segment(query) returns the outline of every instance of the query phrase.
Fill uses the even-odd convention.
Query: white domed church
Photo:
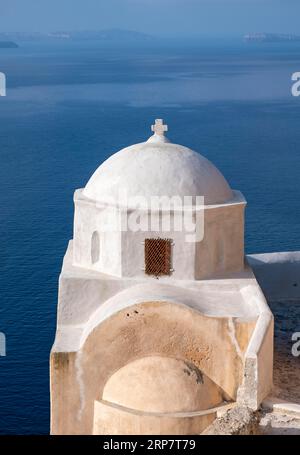
[[[96,170],[84,188],[75,191],[74,235],[67,248],[59,282],[59,297],[56,338],[51,353],[51,434],[200,434],[216,417],[219,410],[238,403],[257,409],[272,388],[273,358],[273,317],[253,273],[244,256],[244,213],[246,202],[240,191],[231,189],[225,178],[211,162],[198,153],[186,147],[172,143],[166,136],[167,127],[159,118],[152,127],[153,134],[147,141],[127,147],[114,154]]]

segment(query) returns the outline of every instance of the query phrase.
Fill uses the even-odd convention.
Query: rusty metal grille
[[[153,239],[145,239],[145,273],[148,275],[160,276],[163,275],[171,275],[171,251],[172,239],[167,239],[155,238]]]

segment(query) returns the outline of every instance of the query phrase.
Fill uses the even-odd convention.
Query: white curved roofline
[[[121,199],[119,194],[125,194],[129,198],[143,197],[149,202],[152,196],[161,197],[166,196],[170,198],[176,196],[187,196],[192,197],[201,196],[205,197],[205,205],[217,205],[233,200],[233,193],[224,177],[212,163],[200,154],[184,146],[167,142],[158,136],[158,140],[152,140],[127,147],[114,154],[101,164],[91,177],[83,191],[84,196],[90,199],[101,202]]]
[[[80,188],[75,190],[74,195],[74,202],[79,200],[83,201],[87,204],[96,204],[100,207],[106,207],[117,208],[124,211],[129,210],[139,210],[143,212],[149,211],[151,208],[139,206],[135,206],[115,204],[104,201],[98,201],[94,199],[91,199],[84,194],[84,188]],[[184,210],[190,210],[195,211],[200,210],[204,208],[209,209],[225,206],[242,204],[246,205],[247,202],[243,194],[238,190],[232,189],[232,199],[220,204],[195,204],[189,207],[185,207]],[[154,213],[164,213],[164,209],[152,209],[151,212]],[[181,208],[172,208],[171,211],[172,213],[176,213],[176,211],[181,211]],[[165,210],[169,213],[169,208]]]

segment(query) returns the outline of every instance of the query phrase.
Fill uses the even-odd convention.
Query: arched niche
[[[154,355],[176,358],[193,364],[219,386],[225,392],[227,400],[235,400],[237,390],[243,378],[243,360],[240,356],[232,339],[232,324],[228,324],[228,318],[207,316],[182,304],[160,301],[145,301],[123,309],[104,319],[92,321],[90,333],[85,335],[79,351],[67,355],[67,360],[59,355],[52,369],[52,383],[57,385],[63,396],[59,403],[52,405],[53,412],[60,414],[59,406],[63,403],[63,412],[69,412],[73,417],[62,424],[59,431],[66,435],[70,429],[77,434],[91,434],[93,425],[94,401],[102,399],[105,385],[111,376],[126,364],[142,357]],[[237,319],[233,322],[238,343],[245,349],[248,344],[255,322],[241,322]],[[59,362],[63,362],[62,368]]]

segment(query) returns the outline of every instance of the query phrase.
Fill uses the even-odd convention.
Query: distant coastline
[[[68,31],[46,32],[0,32],[0,42],[3,41],[8,40],[20,42],[21,41],[50,41],[85,40],[92,40],[110,42],[146,42],[156,40],[153,36],[145,33],[124,29],[105,29],[107,30],[85,31]]]
[[[19,47],[15,42],[11,41],[0,41],[0,49],[3,48],[17,48]]]
[[[244,41],[249,42],[271,42],[269,43],[276,42],[299,42],[300,40],[300,36],[296,35],[288,34],[266,33],[249,33],[245,35],[244,36]]]

